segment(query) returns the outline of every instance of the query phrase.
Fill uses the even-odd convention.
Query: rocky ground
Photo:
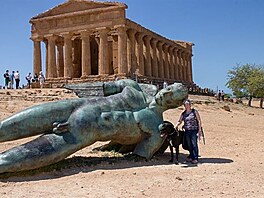
[[[226,102],[219,102],[211,97],[190,95],[195,107],[201,114],[207,144],[199,143],[201,157],[198,166],[184,163],[187,152],[180,148],[180,165],[168,163],[170,156],[168,149],[163,155],[156,156],[151,160],[146,162],[111,152],[96,152],[91,149],[105,143],[99,142],[76,153],[58,164],[37,170],[28,172],[0,175],[0,198],[37,197],[111,197],[229,197],[264,197],[264,109],[257,108],[259,102],[253,101],[254,107],[248,107],[242,104],[237,104]],[[76,97],[71,91],[61,89],[52,90],[46,89],[41,90],[33,89],[31,90],[0,90],[0,119],[3,119],[27,107],[45,102]],[[175,123],[184,108],[180,108],[166,111],[164,115],[165,119]],[[33,139],[29,138],[0,144],[0,152]],[[227,112],[226,106],[231,110]]]

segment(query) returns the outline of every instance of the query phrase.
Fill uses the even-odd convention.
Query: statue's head
[[[155,96],[155,100],[157,105],[161,106],[167,109],[175,108],[180,106],[182,105],[184,100],[186,99],[188,95],[188,91],[186,87],[183,84],[179,83],[175,83],[171,85],[170,85],[163,89],[158,92]]]

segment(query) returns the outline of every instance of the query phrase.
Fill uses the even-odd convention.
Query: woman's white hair
[[[187,99],[183,102],[184,105],[188,103],[189,104],[191,105],[191,100]]]

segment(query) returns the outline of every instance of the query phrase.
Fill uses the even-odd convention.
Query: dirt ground
[[[195,107],[200,113],[206,138],[206,144],[199,143],[200,155],[198,166],[184,163],[187,153],[180,147],[180,165],[168,163],[170,156],[168,149],[163,155],[155,156],[151,161],[137,161],[112,152],[95,152],[91,149],[105,143],[99,142],[76,153],[57,165],[35,171],[0,175],[0,198],[45,197],[90,197],[94,198],[129,197],[141,198],[146,197],[216,197],[264,197],[264,109],[257,108],[258,102],[253,100],[254,107],[248,107],[244,105],[218,101],[211,97],[190,95]],[[66,98],[77,97],[67,90],[44,90],[23,90],[0,91],[0,116],[1,120],[27,107],[44,102]],[[183,108],[165,111],[164,117],[175,124]],[[32,138],[10,142],[0,143],[0,152],[28,141]],[[224,105],[230,107],[230,111],[223,110]]]

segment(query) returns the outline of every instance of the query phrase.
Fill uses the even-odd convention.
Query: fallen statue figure
[[[46,103],[31,107],[20,112],[0,122],[0,142],[9,141],[36,135],[42,135],[27,143],[15,147],[0,154],[0,173],[7,172],[13,172],[38,168],[55,163],[63,159],[77,151],[98,141],[111,141],[125,145],[136,145],[133,153],[150,160],[153,155],[161,146],[164,140],[160,135],[158,127],[163,121],[163,112],[168,109],[179,107],[187,96],[187,90],[182,84],[176,83],[161,90],[152,98],[145,94],[136,83],[131,80],[122,80],[104,84],[104,88],[106,92],[111,93],[106,97],[70,99]]]

